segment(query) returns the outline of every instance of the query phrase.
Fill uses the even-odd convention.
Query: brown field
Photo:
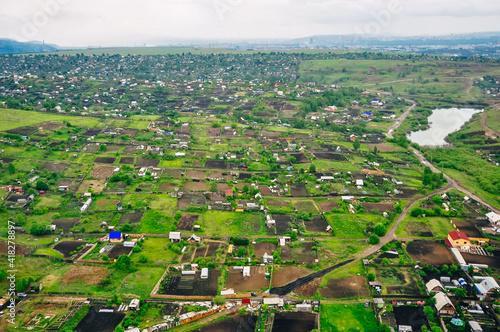
[[[320,289],[321,295],[326,298],[356,298],[369,296],[369,292],[366,281],[365,277],[361,276],[357,276],[355,277],[344,278],[338,279],[332,279],[328,280],[326,287]]]
[[[29,246],[21,245],[23,244],[16,243],[15,248],[15,255],[20,256],[24,255],[24,253],[25,253],[31,249]],[[0,253],[6,255],[7,255],[9,250],[12,250],[12,248],[8,248],[8,242],[7,242],[0,240]],[[6,257],[5,260],[7,259]]]
[[[175,189],[173,188],[178,188],[178,185],[174,183],[169,183],[165,182],[160,185],[159,190],[164,191],[172,191]]]
[[[271,255],[273,251],[277,250],[277,245],[276,247],[273,243],[265,242],[259,242],[255,244],[254,245],[254,249],[253,251],[256,256],[263,256],[266,251],[268,255]]]
[[[77,191],[77,193],[84,193],[88,192],[89,188],[93,188],[95,193],[97,194],[101,192],[105,187],[105,181],[103,180],[84,180],[80,185],[80,186]]]
[[[317,203],[320,207],[322,211],[329,212],[333,209],[335,208],[339,208],[339,207],[336,201],[328,200],[330,201],[318,201]]]
[[[266,202],[268,206],[283,207],[290,207],[290,202],[288,201],[283,201],[267,200]]]
[[[133,165],[134,163],[134,157],[123,157],[120,159],[120,163],[123,164]]]
[[[113,175],[115,167],[112,166],[96,165],[92,171],[90,175],[92,177],[96,179],[101,179],[103,180],[108,179]]]
[[[194,222],[195,222],[199,219],[199,215],[189,214],[184,214],[179,221],[177,226],[177,230],[191,230],[193,226]]]
[[[94,161],[95,163],[112,164],[116,161],[116,158],[110,157],[96,157]]]
[[[217,183],[217,188],[219,193],[220,192],[225,193],[225,191],[230,189],[229,185],[226,183]]]
[[[327,221],[321,216],[313,216],[313,219],[310,221],[304,221],[304,224],[308,232],[326,232],[327,226],[329,225]]]
[[[266,267],[256,266],[258,267],[251,267],[250,277],[243,277],[242,270],[235,269],[229,267],[227,280],[226,284],[226,288],[232,288],[236,292],[255,291],[269,286],[269,280],[265,279]]]
[[[284,286],[294,281],[299,278],[306,276],[314,272],[314,271],[301,267],[283,267],[276,270],[273,275],[272,282],[272,287],[279,287]]]
[[[73,282],[83,282],[89,285],[98,285],[107,275],[107,267],[97,266],[76,265],[71,267],[69,271],[65,273],[62,279],[62,283],[67,285]]]
[[[380,213],[387,211],[393,212],[394,210],[394,203],[377,203],[365,202],[361,202],[361,204],[365,209],[365,211],[370,212],[370,211],[375,209],[376,210]]]
[[[410,242],[407,246],[407,252],[412,258],[415,262],[420,262],[423,264],[427,264],[431,266],[441,266],[445,264],[450,265],[455,264],[454,259],[451,253],[448,249],[445,244],[437,243],[433,241],[427,240],[417,240]]]
[[[168,176],[175,178],[181,178],[181,170],[177,169],[164,169],[164,174],[166,174]]]
[[[180,197],[177,202],[177,207],[180,209],[185,209],[189,206],[191,205],[198,206],[204,205],[206,201],[205,197],[203,195],[189,194],[184,194],[181,199]]]
[[[127,147],[123,152],[123,154],[127,155],[131,155],[138,151],[140,151],[135,147]]]
[[[207,190],[207,186],[206,182],[197,182],[189,181],[185,183],[185,185],[183,189],[185,191],[205,191]]]
[[[187,178],[193,179],[194,178],[201,179],[205,179],[206,177],[206,173],[202,171],[191,170],[187,170],[189,171],[186,171],[185,176]]]
[[[122,215],[118,224],[122,224],[126,223],[131,224],[138,223],[141,221],[143,214],[143,212],[141,211],[137,211],[132,213],[128,213],[122,214]]]
[[[434,237],[431,226],[428,224],[423,222],[413,221],[409,221],[405,227],[405,230],[409,236],[416,237]]]
[[[67,219],[61,219],[55,220],[51,223],[54,225],[56,225],[57,229],[61,229],[65,232],[69,232],[73,226],[79,223],[79,218],[75,217],[77,218]]]
[[[147,167],[151,166],[154,167],[158,166],[159,162],[159,160],[153,159],[144,159],[139,157],[136,161],[136,166],[143,167]]]

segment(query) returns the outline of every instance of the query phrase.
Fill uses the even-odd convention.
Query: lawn
[[[205,226],[204,233],[212,235],[236,236],[239,235],[265,235],[265,227],[263,215],[243,212],[208,211],[204,214]]]
[[[318,243],[318,257],[320,262],[319,267],[321,268],[325,268],[335,264],[353,257],[361,252],[366,249],[369,245],[361,241],[353,240],[349,241],[339,240],[321,239]]]
[[[129,194],[131,195],[127,195],[123,196],[122,205],[124,208],[129,206],[130,205],[132,209],[137,210],[137,209],[141,209],[148,206],[150,199],[150,195],[146,194]]]
[[[158,166],[159,167],[163,168],[168,167],[173,168],[177,168],[182,166],[182,160],[177,159],[175,160],[161,160]]]
[[[32,254],[37,255],[46,255],[61,259],[64,259],[64,257],[62,253],[58,251],[51,248],[39,248],[32,252]]]
[[[92,127],[96,126],[99,120],[96,118],[89,118],[83,117],[67,116],[41,112],[7,109],[2,109],[1,111],[0,127],[0,131],[4,131],[25,126],[30,126],[43,123],[49,121],[58,123],[62,123],[64,121],[69,121],[74,126]]]
[[[327,213],[325,215],[329,223],[334,231],[335,237],[342,238],[364,238],[363,230],[358,222],[356,215],[346,214],[337,214]]]
[[[373,311],[369,308],[365,308],[362,303],[356,304],[347,304],[349,305],[329,303],[327,304],[321,304],[321,331],[330,332],[361,332],[376,331],[378,327]]]
[[[158,211],[152,210],[145,211],[141,221],[141,225],[140,232],[147,234],[167,234],[171,231],[175,231],[175,227],[173,224],[173,218]]]
[[[152,197],[152,199],[149,203],[150,208],[154,210],[162,210],[172,216],[173,216],[177,203],[177,199],[176,198],[172,198],[170,195],[166,194],[157,194]]]
[[[172,261],[176,255],[173,251],[169,250],[167,246],[169,242],[167,238],[155,238],[147,238],[142,245],[139,246],[143,249],[138,253],[133,253],[131,256],[132,261],[136,263],[139,266],[164,266]],[[147,262],[139,263],[139,259],[142,255],[147,258]]]

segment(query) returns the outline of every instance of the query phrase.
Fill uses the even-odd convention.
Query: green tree
[[[146,256],[142,255],[139,257],[139,262],[142,263],[146,263],[148,262],[148,258]]]
[[[101,258],[103,261],[108,261],[109,259],[109,257],[108,256],[104,254]]]
[[[385,324],[381,324],[378,329],[378,332],[389,332],[391,331],[390,327]]]
[[[120,270],[125,271],[129,269],[131,264],[131,260],[129,256],[125,254],[124,254],[120,256],[119,256],[116,263],[116,267]]]
[[[373,153],[376,154],[378,153],[378,149],[376,145],[374,148],[374,149]]]
[[[374,281],[376,279],[376,275],[373,273],[368,273],[367,278],[369,281]]]
[[[360,146],[360,142],[358,138],[356,138],[356,139],[353,143],[353,147],[355,150],[359,150]]]
[[[16,171],[16,169],[13,163],[9,163],[8,166],[9,175],[10,173],[11,175],[15,173]]]
[[[36,183],[35,189],[36,188],[38,190],[45,190],[45,191],[49,189],[49,187],[47,183],[41,180],[38,180]]]
[[[373,245],[378,244],[380,242],[380,238],[375,234],[371,234],[369,238],[369,243]]]
[[[99,148],[99,152],[100,150],[102,152],[107,150],[107,146],[105,144],[101,144]]]
[[[455,288],[454,290],[454,294],[457,299],[460,299],[465,298],[466,294],[465,290],[461,288]]]
[[[117,326],[114,331],[115,332],[124,332],[124,328],[120,326]]]
[[[244,247],[239,247],[239,248],[236,255],[238,257],[244,257],[246,254],[246,248]]]
[[[316,171],[316,166],[314,164],[311,164],[310,168],[309,166],[309,172],[311,173],[315,173]]]
[[[384,236],[386,234],[386,230],[383,224],[379,223],[377,223],[373,229],[373,231],[376,235],[380,237],[380,236]]]
[[[34,222],[31,227],[30,230],[31,235],[40,236],[46,235],[50,233],[50,231],[46,226],[46,225],[39,224],[36,222]]]
[[[249,189],[249,186],[246,184],[245,184],[242,189],[242,190],[244,193],[248,193]]]
[[[221,305],[226,303],[226,299],[225,297],[221,295],[217,295],[212,298],[212,301],[214,304]]]

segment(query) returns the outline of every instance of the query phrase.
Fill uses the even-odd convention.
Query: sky
[[[496,0],[279,0],[81,0],[0,0],[2,10],[0,14],[0,38],[9,38],[21,41],[43,41],[65,47],[112,46],[166,45],[182,41],[187,42],[199,40],[214,41],[232,40],[237,41],[259,39],[291,39],[318,35],[359,34],[401,35],[405,36],[426,35],[439,35],[475,32],[500,31],[500,1]]]

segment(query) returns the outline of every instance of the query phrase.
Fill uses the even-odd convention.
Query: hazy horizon
[[[441,35],[500,31],[500,2],[457,0],[445,0],[437,2],[428,0],[414,2],[407,0],[275,0],[268,1],[260,0],[245,1],[241,0],[170,0],[166,1],[154,0],[137,1],[119,0],[77,2],[70,0],[27,0],[20,2],[1,0],[3,11],[0,15],[0,36],[21,41],[41,40],[64,47],[118,47],[152,45],[160,45],[170,42],[203,40],[208,41],[229,40],[242,41],[249,40],[290,39],[326,35],[375,34],[390,36],[437,36]]]

